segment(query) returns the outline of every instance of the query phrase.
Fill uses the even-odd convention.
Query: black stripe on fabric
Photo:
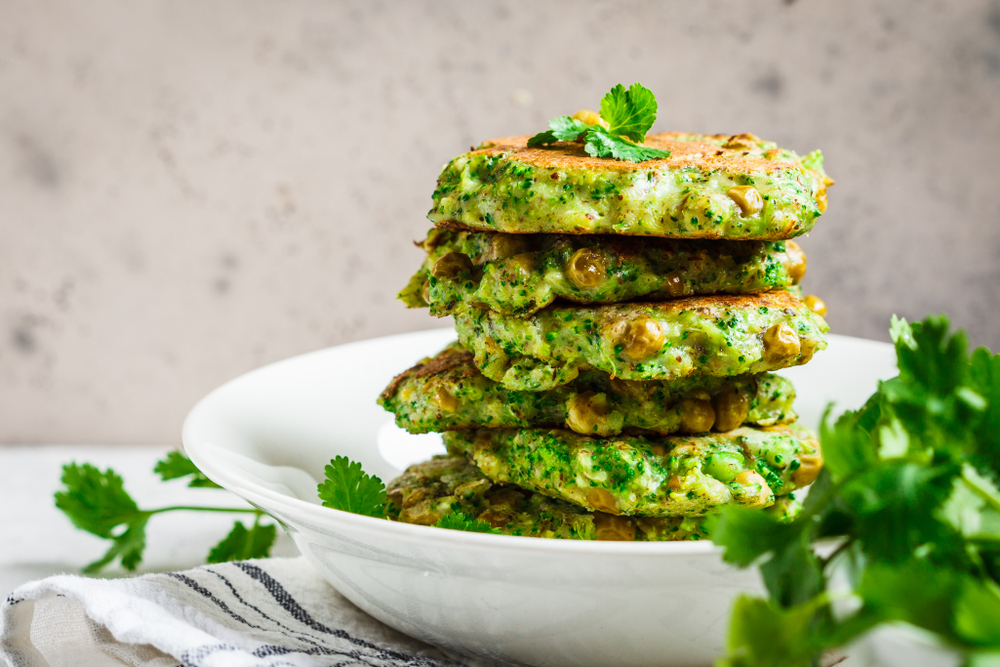
[[[318,646],[308,650],[300,651],[273,644],[263,644],[250,654],[257,658],[266,658],[293,655],[339,657],[347,660],[328,664],[327,667],[345,667],[351,665],[364,665],[368,667],[441,667],[447,663],[421,657],[399,660],[387,660],[380,656],[367,656],[357,650],[342,651],[322,646]],[[184,652],[181,657],[184,667],[201,667],[203,661],[213,654],[221,651],[242,652],[239,648],[226,644],[217,644],[198,647]],[[285,666],[292,667],[294,663],[283,660],[275,660],[263,664],[259,667],[278,667]]]
[[[256,629],[263,629],[250,623],[240,615],[231,610],[225,602],[217,598],[213,593],[202,586],[192,579],[182,574],[174,572],[167,572],[167,576],[174,578],[182,582],[214,603],[228,615],[233,619],[243,624]]]
[[[206,567],[205,570],[218,577],[229,589],[231,593],[240,603],[256,612],[260,616],[286,632],[283,633],[288,637],[296,638],[315,646],[321,645],[319,641],[311,636],[306,632],[294,629],[284,624],[280,621],[272,617],[256,606],[246,601],[239,593],[234,585],[224,576],[220,573],[212,569]]]
[[[430,661],[426,658],[415,656],[395,650],[383,648],[364,640],[353,637],[341,629],[331,629],[315,620],[293,597],[282,585],[261,568],[245,561],[231,563],[253,578],[260,582],[276,601],[298,621],[316,630],[348,641],[356,645],[375,651],[378,658],[385,660],[402,660],[408,665],[426,665],[430,666],[445,665],[460,665],[461,663],[435,661]]]

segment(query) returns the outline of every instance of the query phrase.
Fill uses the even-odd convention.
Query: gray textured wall
[[[174,442],[187,409],[215,385],[265,362],[345,341],[444,324],[420,312],[408,312],[393,299],[421,258],[410,242],[423,234],[436,173],[447,159],[483,138],[540,131],[550,117],[592,106],[613,83],[640,81],[657,92],[662,112],[655,129],[755,133],[803,153],[820,146],[836,182],[827,213],[803,244],[811,259],[806,288],[827,298],[835,332],[884,339],[891,312],[914,318],[945,310],[980,343],[1000,348],[1000,198],[995,165],[1000,136],[1000,1],[837,0],[580,3],[574,0],[518,2],[179,2],[0,0],[0,441]]]

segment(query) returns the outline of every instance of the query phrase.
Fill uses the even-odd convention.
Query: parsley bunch
[[[585,141],[584,148],[588,155],[637,162],[671,156],[669,151],[641,145],[656,119],[657,102],[653,93],[639,83],[635,83],[627,89],[621,84],[617,85],[602,98],[600,116],[608,127],[598,124],[590,125],[569,116],[560,116],[550,121],[549,130],[532,136],[526,145],[533,147],[553,144],[557,141]]]
[[[95,573],[118,559],[127,571],[134,571],[141,561],[146,544],[146,526],[152,516],[169,511],[207,511],[249,513],[255,516],[250,528],[237,521],[228,535],[210,550],[206,560],[211,563],[268,556],[276,536],[276,525],[260,523],[263,513],[255,509],[190,506],[175,506],[142,510],[125,490],[122,478],[110,468],[102,472],[91,464],[70,463],[64,466],[61,480],[64,488],[55,494],[55,503],[76,527],[112,542],[103,557],[83,568],[85,573]],[[189,488],[220,488],[200,472],[188,458],[177,450],[156,464],[154,471],[164,481],[187,478]]]
[[[826,468],[811,488],[802,514],[792,523],[777,523],[766,514],[732,506],[723,509],[712,539],[724,548],[724,560],[745,567],[758,563],[769,598],[740,597],[734,607],[730,626],[729,653],[717,663],[718,667],[803,667],[817,665],[823,650],[846,644],[880,624],[900,621],[931,632],[966,654],[968,667],[1000,665],[1000,403],[1000,356],[981,348],[969,356],[964,332],[950,333],[947,318],[940,315],[912,325],[893,318],[891,332],[897,354],[899,376],[883,383],[862,409],[845,413],[833,422],[825,417],[821,435]],[[830,584],[835,571],[847,579],[847,590]],[[816,555],[813,544],[827,539],[826,555]]]

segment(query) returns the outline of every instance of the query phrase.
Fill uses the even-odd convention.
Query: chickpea
[[[709,400],[693,398],[688,398],[681,401],[678,406],[680,413],[680,431],[684,433],[701,433],[709,431],[715,422],[716,414]]]
[[[622,352],[626,359],[636,362],[649,358],[659,352],[663,345],[665,336],[658,323],[646,316],[641,316],[624,324],[617,342],[622,346]]]
[[[583,109],[575,113],[572,118],[591,126],[598,125],[608,128],[609,124],[601,118],[600,114],[591,110]]]
[[[671,297],[677,298],[683,296],[686,291],[686,287],[684,279],[678,272],[674,271],[666,275],[664,280],[665,286]]]
[[[747,216],[754,215],[761,211],[764,205],[764,201],[758,191],[752,186],[734,186],[727,191],[727,195],[735,202],[740,209],[743,216]]]
[[[566,425],[575,432],[587,435],[595,434],[602,435],[610,435],[607,431],[607,421],[606,417],[608,413],[607,396],[603,393],[586,392],[573,396],[568,403]]]
[[[749,133],[740,133],[729,137],[727,141],[723,146],[724,148],[735,149],[752,149],[757,147],[757,143],[761,141],[756,135]]]
[[[798,284],[806,274],[807,264],[806,256],[799,245],[793,241],[786,241],[786,261],[785,265],[789,276],[792,280],[793,284]]]
[[[524,277],[529,277],[534,268],[537,254],[533,252],[523,252],[509,258],[510,265],[514,267]]]
[[[607,278],[607,274],[603,257],[597,252],[588,248],[580,248],[570,258],[565,267],[565,271],[568,278],[573,284],[580,288],[592,288],[598,286]]]
[[[803,300],[806,306],[811,310],[822,317],[827,316],[827,307],[824,301],[815,295],[806,295]]]
[[[586,494],[588,504],[596,511],[605,512],[616,515],[621,514],[617,501],[613,495],[605,489],[595,487],[589,489]]]
[[[800,488],[809,485],[815,480],[822,468],[824,463],[822,453],[819,446],[819,442],[812,440],[806,442],[812,446],[812,451],[802,454],[799,459],[800,465],[792,474],[790,478],[793,484]]]
[[[626,517],[610,515],[599,512],[595,512],[593,517],[596,533],[596,539],[604,541],[635,541],[635,528],[633,523]]]
[[[466,254],[455,252],[449,252],[444,255],[435,261],[430,271],[431,275],[437,278],[456,278],[463,272],[472,270],[472,263],[470,258]]]
[[[800,352],[800,341],[794,330],[786,322],[774,325],[767,330],[763,337],[763,344],[764,348],[763,355],[764,361],[771,363],[777,363],[789,361],[798,357]]]
[[[530,240],[527,235],[496,233],[490,238],[488,256],[488,261],[493,261],[510,257],[527,251],[530,247]]]
[[[458,399],[446,389],[443,387],[438,387],[435,392],[435,400],[438,406],[442,411],[449,412],[454,412],[458,405]]]
[[[715,430],[723,432],[732,430],[740,426],[747,418],[749,411],[749,400],[744,394],[732,389],[718,393],[713,399],[712,403],[716,417],[714,426]]]
[[[765,507],[773,501],[773,493],[766,481],[760,474],[752,470],[746,470],[736,475],[732,482],[741,488],[736,495],[741,504],[752,507]]]

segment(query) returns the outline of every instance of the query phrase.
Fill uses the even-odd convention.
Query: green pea
[[[707,474],[724,483],[728,483],[740,472],[745,468],[745,459],[739,452],[717,452],[707,457],[703,465],[703,469]]]

